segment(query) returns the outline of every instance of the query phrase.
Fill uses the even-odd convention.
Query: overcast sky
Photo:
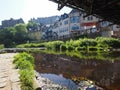
[[[57,4],[52,2],[48,0],[0,0],[0,23],[3,20],[12,18],[16,19],[20,18],[24,18],[23,19],[26,23],[30,18],[45,17],[56,15],[60,15],[64,13],[69,13],[71,10],[71,8],[65,7],[60,11],[57,10]]]

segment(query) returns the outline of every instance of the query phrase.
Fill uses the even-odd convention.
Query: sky
[[[11,18],[15,19],[24,18],[22,19],[26,22],[25,23],[32,18],[43,17],[47,17],[56,15],[60,15],[65,13],[69,13],[71,10],[71,8],[65,7],[61,10],[59,12],[57,9],[57,4],[48,0],[0,0],[0,23],[1,25],[1,21],[4,20],[9,20]]]

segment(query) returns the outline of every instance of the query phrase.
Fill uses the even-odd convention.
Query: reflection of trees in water
[[[82,59],[86,59],[84,60],[89,59],[103,60],[120,60],[120,52],[77,52],[73,51],[73,52],[66,51],[66,55],[73,57],[77,57]]]
[[[118,81],[116,80],[120,80],[120,70],[119,72],[120,66],[120,61],[110,61],[94,60],[82,60],[76,57],[71,57],[64,55],[60,55],[44,54],[34,54],[36,60],[35,61],[36,66],[36,70],[41,73],[53,73],[59,75],[59,74],[63,74],[64,77],[69,78],[75,81],[75,80],[78,81],[81,79],[85,79],[86,78],[90,79],[94,81],[98,84],[102,86],[111,87],[115,87],[120,89],[119,85],[120,85]]]

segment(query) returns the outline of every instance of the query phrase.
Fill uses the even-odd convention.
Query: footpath
[[[15,53],[6,53],[4,54],[0,54],[0,90],[21,90],[20,87],[20,82],[19,77],[18,70],[14,68],[14,66],[12,62],[13,62],[13,57],[17,54]]]

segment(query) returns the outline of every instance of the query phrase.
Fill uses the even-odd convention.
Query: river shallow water
[[[56,52],[52,53],[46,52],[48,53],[43,52],[45,53],[33,53],[33,55],[35,58],[35,67],[36,71],[40,73],[41,76],[47,78],[51,80],[55,83],[65,86],[71,90],[77,90],[79,82],[85,80],[89,80],[93,81],[96,85],[102,87],[103,89],[104,90],[120,90],[120,54],[119,52],[111,53],[92,53],[94,54],[82,52],[82,53],[83,54],[74,52],[64,53],[60,53]],[[90,89],[93,90],[95,89]]]

